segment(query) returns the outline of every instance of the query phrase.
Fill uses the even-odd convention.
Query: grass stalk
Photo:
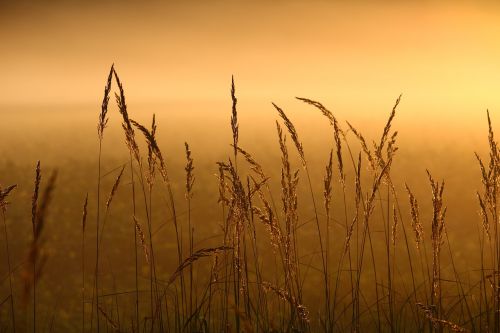
[[[0,188],[0,210],[2,214],[3,226],[4,226],[5,246],[7,257],[7,262],[9,285],[9,290],[10,294],[9,296],[10,300],[11,312],[11,317],[12,331],[15,333],[16,331],[16,322],[14,302],[14,296],[12,280],[12,274],[13,274],[11,262],[11,255],[9,245],[9,241],[7,225],[6,218],[6,207],[8,203],[6,200],[11,191],[15,189],[18,185],[12,185],[4,189]]]
[[[82,333],[86,332],[85,331],[85,235],[86,227],[88,200],[88,194],[87,194],[83,205],[82,220],[82,228],[81,251],[81,262],[82,282],[82,286],[81,290],[82,294]]]

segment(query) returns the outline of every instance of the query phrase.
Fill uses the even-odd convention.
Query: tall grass
[[[50,204],[52,200],[53,193],[57,176],[57,171],[53,171],[41,196],[39,194],[42,177],[41,170],[40,161],[38,161],[35,171],[35,177],[34,188],[32,198],[32,239],[29,248],[26,271],[24,273],[24,297],[26,303],[28,295],[32,292],[32,316],[33,320],[32,324],[33,332],[37,332],[37,285],[42,273],[47,257],[43,250],[44,237],[42,237],[45,229],[46,220]],[[31,271],[27,268],[30,267]]]
[[[278,178],[272,178],[252,152],[242,147],[235,81],[231,77],[228,158],[213,165],[219,189],[220,224],[210,246],[202,245],[207,239],[198,231],[205,221],[195,219],[193,198],[205,200],[195,194],[195,152],[186,141],[184,175],[182,179],[171,178],[157,135],[157,124],[154,114],[150,129],[133,120],[127,106],[122,82],[113,65],[107,77],[98,123],[95,262],[92,301],[86,299],[86,248],[89,195],[85,197],[81,222],[81,331],[160,332],[325,332],[403,331],[432,332],[454,331],[493,332],[500,330],[500,240],[497,205],[498,185],[500,178],[498,149],[489,112],[487,112],[489,159],[486,163],[477,153],[482,187],[478,193],[478,271],[462,271],[454,257],[453,242],[446,225],[446,200],[443,181],[438,181],[427,171],[429,186],[427,198],[418,198],[406,183],[397,184],[390,171],[396,158],[398,133],[394,128],[401,95],[395,102],[379,138],[373,143],[348,121],[344,126],[330,110],[320,102],[301,97],[297,99],[319,111],[331,126],[331,140],[324,154],[326,162],[318,175],[308,160],[296,126],[281,107],[271,104],[278,113],[275,151],[279,158]],[[10,303],[9,323],[0,327],[13,331],[32,325],[34,332],[43,330],[39,324],[37,284],[45,260],[42,232],[55,182],[55,173],[41,196],[42,172],[38,162],[31,203],[33,236],[24,270],[25,296],[32,294],[32,322],[20,322],[15,292],[15,276],[6,217],[7,199],[13,197],[15,186],[0,189],[0,205],[4,226],[8,295],[1,304]],[[102,245],[111,241],[104,234],[106,221],[112,219],[111,206],[126,173],[130,172],[131,195],[129,220],[133,229],[133,255],[124,254],[130,261],[134,288],[124,291],[119,283],[124,277],[104,269]],[[127,163],[111,171],[117,175],[110,189],[104,189],[102,167],[105,158],[104,131],[108,124],[108,105],[114,81],[117,87],[115,97],[129,154]],[[172,236],[155,239],[154,213],[161,209],[169,213],[161,218],[172,223]],[[173,253],[162,253],[158,243],[174,242]],[[106,276],[112,280],[112,293],[107,294]],[[101,207],[101,193],[109,192],[107,200]],[[184,205],[176,194],[182,186]],[[165,200],[153,206],[155,195]],[[135,130],[142,134],[144,142],[138,141]],[[86,312],[86,303],[91,303],[92,314]],[[106,301],[104,297],[114,297],[114,305]],[[210,185],[196,181],[196,188]],[[407,203],[400,200],[401,194],[408,197]],[[158,173],[163,183],[155,183]],[[174,262],[163,262],[174,256]],[[147,147],[147,156],[140,148]],[[105,232],[113,233],[112,225]]]
[[[97,127],[98,139],[99,139],[98,160],[97,188],[96,221],[96,255],[94,279],[95,281],[95,295],[97,326],[97,332],[100,332],[99,307],[99,245],[100,236],[99,238],[100,224],[100,204],[101,182],[101,168],[102,146],[104,135],[104,130],[107,126],[108,120],[107,111],[108,113],[108,105],[110,97],[111,84],[114,68],[112,65],[111,67],[104,90],[104,95],[101,107],[101,111],[99,115],[99,119]]]

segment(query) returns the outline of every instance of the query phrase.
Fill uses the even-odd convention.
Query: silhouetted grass
[[[87,194],[83,206],[81,245],[81,331],[158,332],[274,332],[418,331],[495,332],[500,330],[500,238],[498,224],[499,156],[489,112],[487,113],[489,158],[486,162],[476,153],[483,187],[478,193],[478,237],[477,252],[480,259],[480,272],[471,272],[457,267],[446,224],[446,195],[444,181],[436,181],[428,170],[428,197],[418,199],[406,183],[395,184],[390,170],[397,155],[398,132],[393,130],[401,97],[396,100],[378,141],[370,141],[348,121],[344,127],[325,105],[307,98],[296,98],[322,113],[332,127],[331,145],[325,148],[326,165],[323,174],[313,174],[297,129],[283,109],[273,104],[284,126],[276,122],[279,157],[279,188],[274,191],[268,173],[250,151],[241,147],[235,81],[231,79],[230,96],[232,104],[229,124],[232,132],[226,161],[214,161],[219,190],[220,220],[214,246],[202,246],[206,236],[198,234],[198,227],[207,222],[192,215],[197,200],[209,200],[196,192],[199,187],[218,186],[195,181],[196,152],[185,142],[185,178],[172,180],[167,168],[167,160],[157,141],[157,124],[154,115],[150,129],[132,119],[126,104],[123,84],[112,65],[107,79],[98,125],[98,152],[95,263],[92,299],[86,299],[86,232],[88,207],[93,203]],[[0,329],[11,331],[32,327],[34,332],[44,330],[37,321],[37,284],[45,260],[42,233],[55,182],[55,173],[49,180],[46,189],[39,199],[42,172],[38,162],[32,199],[32,220],[33,236],[23,274],[25,305],[32,292],[32,319],[22,313],[12,282],[16,275],[9,246],[12,241],[5,218],[9,199],[15,200],[14,186],[0,189],[0,208],[3,216],[9,292],[0,305],[10,303],[9,322],[1,324]],[[113,198],[129,185],[131,193],[129,220],[134,231],[134,256],[123,253],[133,267],[134,290],[123,290],[119,282],[127,277],[114,274],[105,264],[109,258],[101,252],[102,243],[114,244],[103,236],[105,222],[116,217],[110,214]],[[120,167],[105,204],[101,210],[103,144],[104,130],[108,124],[108,104],[113,82],[117,85],[116,99],[129,156],[129,167]],[[154,243],[176,242],[167,258],[175,258],[174,271],[165,271],[160,264],[164,257],[155,255]],[[173,233],[168,239],[154,238],[158,227],[153,224],[153,213],[163,208],[162,223],[172,223]],[[183,187],[185,201],[180,211],[173,191]],[[406,190],[409,203],[402,204],[397,196]],[[307,187],[309,198],[300,197],[300,186]],[[163,199],[160,205],[153,207],[154,193]],[[421,210],[432,212],[430,220],[422,218]],[[135,129],[144,136],[145,142],[137,141]],[[310,208],[305,214],[299,211],[299,204]],[[124,182],[125,172],[130,172],[130,184]],[[88,302],[93,310],[89,316],[85,308]],[[320,193],[324,206],[315,204]],[[147,155],[141,155],[142,144],[147,148]],[[114,232],[112,224],[106,230],[106,234]],[[289,137],[295,150],[289,150]],[[163,182],[155,182],[158,174]]]

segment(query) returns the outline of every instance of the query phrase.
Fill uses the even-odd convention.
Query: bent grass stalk
[[[178,222],[174,199],[174,196],[165,161],[162,154],[155,137],[152,132],[134,120],[129,120],[144,136],[155,158],[161,176],[167,188],[168,197],[176,236],[177,250],[178,259],[179,265],[182,261],[182,254],[181,241],[179,231]],[[181,305],[185,314],[185,287],[183,275],[181,272]],[[158,303],[155,307],[153,322],[160,307]],[[159,300],[163,298],[159,296]]]
[[[122,124],[125,134],[125,142],[129,152],[129,160],[131,177],[132,191],[132,202],[133,212],[132,216],[136,217],[136,200],[133,158],[133,156],[140,166],[142,165],[138,146],[135,139],[135,134],[129,118],[123,87],[117,72],[113,68],[113,74],[117,83],[120,93],[115,95],[116,102],[123,119]],[[139,331],[140,324],[139,319],[139,282],[138,263],[137,238],[138,236],[135,219],[133,219],[134,231],[134,248],[135,270],[135,302],[136,324],[136,330]],[[141,170],[141,176],[142,174],[142,168]]]
[[[100,218],[100,202],[101,180],[101,168],[102,146],[104,130],[107,126],[108,120],[107,111],[108,113],[108,106],[110,95],[112,77],[114,70],[114,65],[112,65],[107,78],[107,82],[104,89],[104,95],[101,107],[97,129],[99,142],[98,157],[97,193],[96,218],[96,259],[94,279],[95,281],[95,300],[96,306],[97,328],[97,332],[100,333],[99,310],[98,312],[99,304],[99,240]]]
[[[313,205],[314,213],[318,235],[324,279],[325,299],[328,300],[329,291],[328,290],[328,277],[326,267],[325,251],[324,250],[318,213],[311,179],[304,151],[303,146],[298,137],[298,134],[293,124],[286,115],[282,109],[273,103],[273,105],[278,112],[284,123],[289,132],[293,142],[299,154],[303,168],[305,169],[309,187],[311,197]]]

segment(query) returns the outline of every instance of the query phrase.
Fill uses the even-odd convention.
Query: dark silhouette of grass
[[[431,204],[423,206],[407,185],[408,203],[402,205],[390,169],[397,155],[397,131],[393,130],[401,95],[397,98],[379,140],[372,143],[350,123],[344,128],[333,113],[321,103],[307,98],[296,98],[322,113],[332,127],[332,146],[325,150],[327,161],[323,175],[313,174],[297,129],[283,109],[273,104],[284,126],[276,122],[280,158],[278,191],[274,192],[267,172],[249,151],[241,148],[235,81],[231,79],[230,94],[232,105],[230,119],[232,137],[227,160],[217,162],[221,214],[219,243],[214,246],[201,246],[202,237],[194,232],[204,220],[194,220],[192,212],[196,204],[193,199],[197,186],[210,186],[195,180],[195,151],[185,142],[185,178],[178,180],[170,177],[164,155],[157,140],[157,126],[154,114],[150,130],[131,118],[126,102],[123,84],[113,65],[107,79],[98,125],[98,158],[95,265],[92,300],[86,300],[85,286],[86,274],[85,245],[89,196],[84,197],[81,242],[82,305],[81,312],[81,331],[158,332],[258,332],[432,331],[480,332],[500,330],[500,250],[497,197],[500,178],[498,146],[495,140],[489,111],[487,115],[488,125],[489,161],[485,162],[477,155],[483,189],[477,192],[480,271],[474,275],[475,281],[457,268],[446,226],[446,200],[443,181],[438,181],[427,171],[430,187],[426,200]],[[116,282],[123,278],[104,268],[107,259],[101,251],[104,223],[114,217],[110,214],[112,199],[126,187],[123,181],[125,172],[130,172],[132,225],[134,229],[133,290],[120,290]],[[42,179],[38,162],[32,199],[32,218],[33,236],[25,271],[25,297],[32,291],[33,330],[42,329],[37,323],[37,285],[45,258],[42,247],[42,234],[57,174],[51,176],[43,195],[39,195]],[[129,167],[122,166],[111,188],[105,206],[105,214],[101,217],[101,163],[103,159],[104,130],[108,124],[108,105],[113,81],[119,90],[115,95],[129,153]],[[153,187],[162,195],[169,214],[163,218],[174,226],[171,240],[155,239],[155,243],[174,240],[175,247],[169,257],[176,257],[174,271],[164,271],[158,263],[163,258],[155,256],[153,218]],[[16,272],[12,266],[8,227],[6,222],[7,198],[14,200],[13,186],[0,189],[0,208],[3,216],[9,286],[9,295],[1,304],[10,300],[11,314],[7,330],[24,328],[14,302],[16,295],[11,283]],[[183,184],[187,218],[179,214],[174,190]],[[137,129],[144,137],[148,155],[142,156],[136,135]],[[323,207],[316,203],[317,182],[321,182]],[[299,203],[310,206],[311,217],[304,216],[299,211]],[[298,188],[306,186],[310,198],[303,201]],[[426,221],[421,214],[422,209],[432,210],[432,217]],[[295,159],[289,150],[289,137],[299,156]],[[106,293],[106,277],[113,282],[112,293]],[[118,302],[118,297],[128,298],[133,308]],[[91,303],[92,313],[87,316],[85,303]],[[157,174],[164,183],[155,183]],[[430,229],[430,235],[424,235],[424,229]],[[143,261],[149,267],[142,271]],[[276,192],[281,198],[275,201]]]

